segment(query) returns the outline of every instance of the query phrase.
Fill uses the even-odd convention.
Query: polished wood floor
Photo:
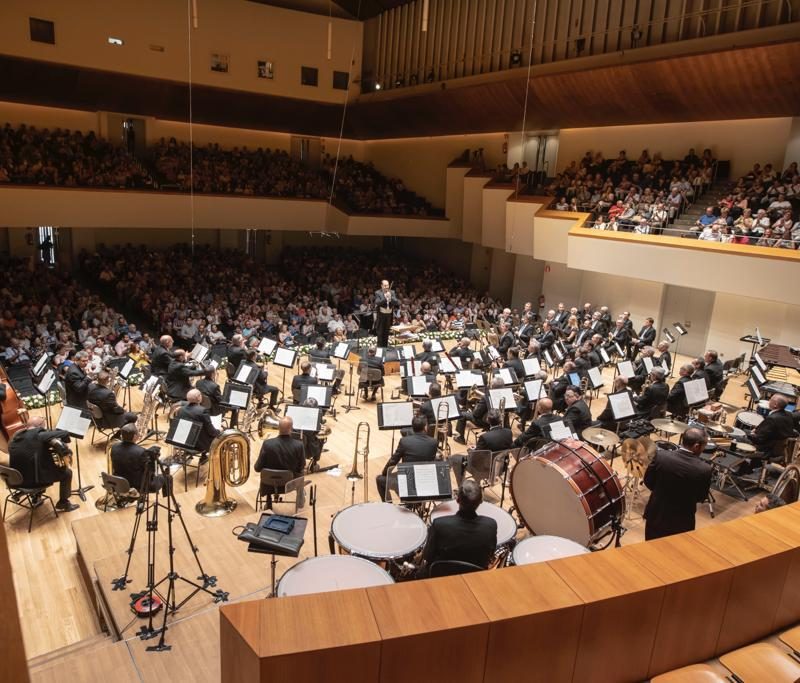
[[[6,521],[11,556],[27,655],[29,659],[98,635],[101,631],[91,597],[82,578],[76,555],[76,543],[71,523],[90,516],[104,514],[95,508],[94,502],[104,492],[100,486],[100,473],[106,470],[106,460],[102,442],[93,448],[86,438],[80,449],[83,483],[95,485],[77,511],[54,518],[43,509],[38,509],[32,534],[27,533],[27,522],[23,514],[17,514]],[[347,412],[344,408],[348,399],[342,395],[338,407],[338,419],[327,418],[332,430],[321,465],[339,464],[339,469],[311,475],[318,488],[319,553],[328,553],[326,539],[332,515],[354,502],[363,502],[363,484],[359,483],[354,490],[346,476],[353,464],[356,428],[361,421],[370,425],[368,486],[370,501],[378,500],[374,479],[384,464],[391,450],[392,432],[378,430],[375,403],[359,403],[358,410]],[[717,493],[716,517],[712,520],[705,505],[698,508],[697,525],[701,527],[752,513],[754,502],[742,502]],[[625,523],[627,530],[622,540],[624,545],[644,540],[641,513],[648,494],[645,489],[633,506],[631,514]],[[102,539],[109,557],[118,556],[127,548],[130,533],[121,531]],[[734,405],[744,406],[744,391],[739,380],[732,378],[723,400]],[[247,482],[236,490],[236,494],[254,505],[258,478],[252,475]],[[384,390],[386,401],[399,383],[399,376],[388,376]],[[230,530],[235,525],[224,518],[204,521]],[[606,399],[602,396],[592,404],[592,413],[597,416],[604,406]],[[499,502],[499,488],[486,492],[487,501]],[[203,532],[194,532],[194,541],[202,548]],[[607,369],[605,373],[609,387],[614,371]],[[253,446],[253,458],[257,455],[260,443],[257,439]],[[134,405],[139,405],[139,391],[133,390]],[[624,476],[621,460],[617,459],[615,467]],[[177,477],[178,491],[183,489],[182,474]],[[303,555],[314,552],[308,541]],[[277,371],[271,380],[280,382],[281,374]],[[184,514],[194,516],[196,512],[189,507]],[[285,570],[289,563],[282,562],[278,572]],[[452,444],[456,453],[462,448]],[[193,475],[188,486],[195,485]],[[363,465],[359,463],[359,469],[363,475]]]

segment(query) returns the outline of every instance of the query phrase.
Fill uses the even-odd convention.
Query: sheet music
[[[43,371],[50,357],[48,353],[43,353],[39,358],[36,363],[33,370],[34,375],[40,375]]]
[[[453,361],[446,355],[440,356],[439,370],[444,374],[448,374],[456,372],[458,369]]]
[[[55,380],[55,374],[52,369],[48,369],[36,389],[42,394],[46,394],[50,389],[52,385]]]
[[[554,364],[552,358],[551,353],[550,355],[549,350],[545,350],[543,353],[546,364],[550,367],[553,367]]]
[[[493,346],[492,347],[491,345],[486,347],[487,352],[491,360],[496,360],[500,358],[500,354],[498,350]]]
[[[222,414],[217,415],[211,415],[210,420],[213,426],[218,430],[222,431]]]
[[[456,386],[459,388],[467,388],[473,386],[483,387],[485,385],[483,375],[480,373],[474,373],[468,370],[463,370],[456,373]]]
[[[427,339],[427,340],[423,340],[423,344],[426,341],[431,341],[431,351],[435,353],[443,352],[444,350],[442,343],[438,340],[434,339]]]
[[[292,418],[293,422],[293,429],[300,431],[310,431],[315,432],[319,430],[321,409],[317,408],[289,405],[286,407],[286,415]]]
[[[282,347],[275,350],[274,363],[281,366],[290,368],[294,366],[294,362],[296,357],[296,351]]]
[[[602,376],[599,367],[594,367],[589,369],[587,373],[593,388],[598,388],[604,385]]]
[[[556,420],[548,425],[550,429],[550,436],[552,440],[560,440],[572,438],[572,432],[562,420]]]
[[[219,366],[219,362],[216,358],[212,358],[208,363],[212,368],[216,370]]]
[[[414,415],[414,407],[412,402],[407,402],[378,404],[382,415],[382,427],[398,428],[407,427],[411,425]]]
[[[622,349],[618,343],[614,341],[614,345],[617,352],[618,356],[624,356],[624,353]]]
[[[120,375],[123,379],[127,379],[134,367],[135,363],[133,359],[129,358],[120,371]]]
[[[271,355],[277,346],[278,342],[276,340],[270,339],[265,337],[261,339],[257,347],[258,352],[264,355],[269,356]]]
[[[346,342],[340,342],[335,345],[333,349],[333,353],[334,357],[344,360],[349,356],[349,344]]]
[[[703,402],[708,399],[708,393],[705,379],[701,378],[702,379],[691,380],[683,384],[686,395],[687,404],[691,405]]]
[[[524,386],[529,402],[538,401],[542,396],[542,380],[539,379],[535,380],[529,380],[524,382]]]
[[[400,348],[400,354],[402,359],[408,360],[413,359],[416,354],[416,351],[413,345],[405,345]]]
[[[628,360],[617,363],[617,367],[620,375],[628,379],[635,377],[635,373],[632,362]]]
[[[249,377],[252,369],[250,365],[242,364],[237,370],[236,375],[234,379],[241,383],[248,383]]]
[[[83,416],[82,411],[79,409],[67,406],[63,406],[56,428],[62,430],[66,431],[71,435],[81,439],[86,433],[91,423],[90,419]]]
[[[759,366],[754,364],[751,368],[751,372],[755,378],[759,385],[765,384],[766,379]]]
[[[158,376],[152,375],[143,385],[143,391],[148,394],[153,394],[159,385],[160,379]]]
[[[563,360],[565,354],[563,352],[558,345],[554,345],[553,348],[556,354],[556,356],[559,360]]]
[[[229,404],[238,408],[246,408],[248,403],[249,396],[249,392],[244,391],[236,389],[231,389],[229,399]]]
[[[398,491],[400,499],[408,498],[408,488],[407,475],[403,474],[397,474]]]
[[[648,373],[648,374],[652,371],[654,366],[653,361],[651,357],[646,356],[642,358],[643,363],[645,368]]]
[[[312,366],[317,378],[323,381],[329,381],[333,379],[335,368],[324,363],[316,363]]]
[[[182,444],[187,444],[189,439],[193,423],[191,421],[183,419],[179,419],[173,437],[173,441]]]
[[[453,356],[449,358],[458,370],[463,369],[463,365],[462,358],[459,356]],[[441,358],[440,361],[441,363]]]
[[[755,380],[752,377],[747,380],[747,385],[749,389],[752,400],[758,400],[761,394],[760,388]]]
[[[203,345],[197,342],[193,348],[190,354],[191,358],[196,360],[202,362],[207,354],[209,353],[209,349]]]
[[[434,497],[439,494],[439,490],[436,466],[435,464],[415,464],[413,467],[416,493],[414,494],[418,497]]]
[[[376,350],[376,357],[380,358],[384,358],[385,353],[386,349],[383,347],[377,347]]]
[[[512,410],[516,408],[516,403],[513,391],[511,388],[503,387],[504,388],[488,389],[490,407],[496,409],[500,409],[500,403],[502,398],[505,398],[505,410]]]
[[[414,376],[410,378],[412,388],[411,393],[412,395],[419,396],[427,395],[431,383],[427,379],[425,376]]]
[[[626,391],[608,395],[608,400],[611,406],[613,415],[616,420],[624,419],[632,416],[635,412],[631,401],[630,394]]]
[[[511,368],[504,367],[499,369],[498,374],[503,380],[505,384],[515,384],[517,379],[513,376],[514,374]]]
[[[319,407],[329,407],[330,403],[329,396],[330,389],[328,387],[315,385],[306,385],[306,397],[315,399]]]
[[[527,358],[522,360],[523,365],[526,375],[527,376],[531,376],[541,371],[539,360],[536,358]]]
[[[767,372],[767,365],[760,356],[759,352],[755,352],[753,356],[757,366],[759,367],[762,372]]]
[[[447,421],[456,419],[461,415],[454,395],[447,395],[447,396],[436,398],[431,400],[431,404],[434,416],[439,416],[439,405],[443,400],[448,406]]]
[[[604,347],[600,347],[599,349],[601,357],[604,363],[608,363],[610,362],[610,358],[605,348]]]
[[[401,361],[400,367],[401,369],[401,377],[411,377],[421,375],[422,371],[421,368],[421,364],[412,359],[413,360],[409,360]]]

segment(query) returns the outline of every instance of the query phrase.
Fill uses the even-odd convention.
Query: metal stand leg
[[[71,494],[77,494],[84,503],[87,499],[85,492],[94,488],[94,485],[83,486],[81,476],[81,468],[80,464],[79,445],[77,440],[75,443],[75,458],[77,474],[78,487],[71,492]]]

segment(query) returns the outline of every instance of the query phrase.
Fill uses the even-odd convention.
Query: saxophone
[[[153,393],[145,391],[143,397],[142,408],[135,423],[136,431],[135,442],[138,443],[144,440],[148,436],[154,415],[159,405],[159,402]]]

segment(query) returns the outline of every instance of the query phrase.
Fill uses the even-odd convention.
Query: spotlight
[[[397,76],[394,82],[394,86],[397,87],[403,87],[405,84],[404,76],[402,74]]]
[[[512,67],[516,66],[520,66],[522,62],[522,55],[520,50],[516,49],[511,51],[510,64]]]
[[[377,92],[377,90],[381,90],[382,85],[378,82],[377,81],[374,85],[374,88]]]
[[[637,25],[632,28],[631,35],[632,47],[636,47],[638,43],[643,37],[643,33],[640,27]]]

